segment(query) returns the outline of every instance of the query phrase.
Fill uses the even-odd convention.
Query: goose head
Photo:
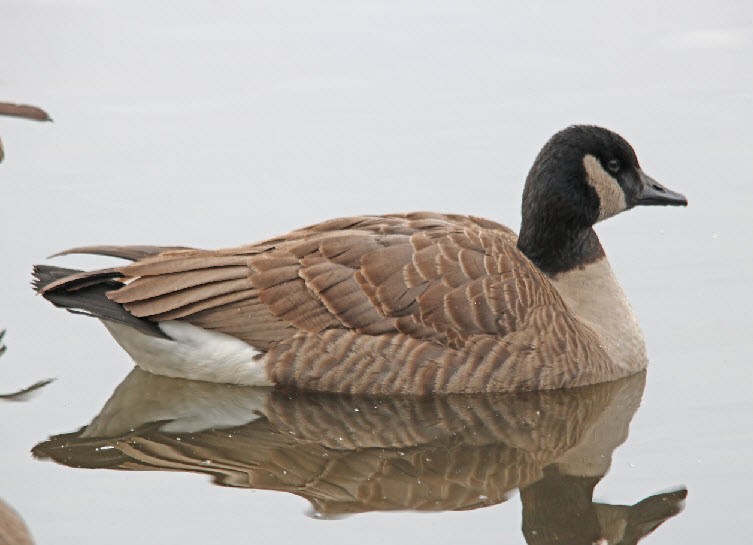
[[[555,134],[544,146],[536,158],[527,178],[523,194],[521,230],[518,247],[545,272],[554,274],[591,262],[604,255],[592,228],[596,223],[637,206],[646,205],[687,206],[687,199],[681,194],[670,190],[643,172],[632,146],[618,134],[600,127],[579,125],[569,127]]]

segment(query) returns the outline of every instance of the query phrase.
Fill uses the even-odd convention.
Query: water
[[[587,2],[568,4],[533,2],[511,7],[489,2],[345,2],[125,4],[51,0],[44,2],[6,1],[0,19],[0,99],[44,105],[55,121],[52,125],[0,118],[6,158],[0,166],[1,328],[7,328],[8,351],[0,360],[0,394],[22,388],[44,378],[57,378],[24,404],[0,400],[3,428],[1,497],[22,514],[38,543],[132,542],[135,536],[153,543],[256,542],[375,543],[534,542],[529,528],[559,527],[535,498],[557,497],[556,490],[580,491],[582,502],[598,479],[588,512],[604,521],[619,511],[603,505],[631,505],[652,496],[687,487],[686,508],[646,538],[645,543],[746,543],[753,529],[746,491],[753,448],[749,366],[753,265],[753,246],[745,239],[751,230],[753,148],[753,10],[748,3],[631,3],[629,11]],[[423,209],[479,214],[518,228],[521,184],[537,150],[552,133],[572,122],[598,123],[618,131],[634,144],[645,172],[690,198],[688,209],[639,209],[605,222],[597,230],[645,331],[651,361],[639,407],[630,420],[636,402],[602,395],[600,403],[561,402],[565,445],[589,445],[611,460],[577,484],[550,470],[533,490],[522,480],[500,483],[489,477],[502,452],[524,452],[543,467],[562,466],[553,424],[551,446],[546,451],[523,430],[501,426],[484,444],[498,456],[476,466],[481,446],[468,439],[499,422],[505,409],[486,399],[489,417],[452,434],[447,427],[460,419],[415,418],[419,407],[396,408],[395,430],[429,429],[437,433],[407,451],[380,438],[353,468],[384,468],[360,488],[329,490],[328,505],[343,505],[342,493],[354,498],[347,508],[364,512],[363,494],[403,467],[415,472],[390,480],[391,500],[376,507],[408,509],[321,517],[300,488],[311,479],[300,464],[286,465],[255,491],[236,481],[263,455],[230,439],[224,451],[205,432],[138,428],[166,416],[215,418],[225,424],[255,402],[246,394],[198,395],[199,405],[154,394],[164,405],[134,416],[139,394],[117,387],[132,370],[129,360],[95,321],[67,315],[34,296],[28,286],[30,265],[63,248],[89,243],[151,243],[217,247],[244,243],[335,216]],[[31,448],[71,432],[82,465],[108,465],[133,471],[77,469],[31,457]],[[116,389],[125,396],[122,427],[99,439],[75,437],[104,407]],[[471,510],[415,512],[451,486],[440,478],[452,459],[476,478],[445,497]],[[245,438],[307,429],[306,413],[286,427],[268,418],[232,427]],[[341,468],[350,451],[289,441],[281,452],[336,454]],[[116,441],[129,433],[134,423],[133,442],[148,442],[156,450],[149,457]],[[207,476],[216,462],[231,466],[222,470],[234,486],[213,486]],[[342,404],[338,409],[378,419],[380,409]],[[63,258],[61,266],[100,266],[100,258]],[[532,420],[543,400],[520,400],[519,410]],[[619,422],[624,435],[599,432],[598,422]],[[342,415],[347,441],[364,441]],[[269,490],[281,482],[300,495]],[[190,442],[188,459],[177,459],[183,442]],[[421,462],[422,448],[432,450],[431,462]],[[282,412],[296,409],[274,397]],[[191,471],[166,471],[184,463]]]

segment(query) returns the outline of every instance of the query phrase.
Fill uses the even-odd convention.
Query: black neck
[[[566,229],[561,226],[555,227],[548,227],[544,225],[531,226],[524,223],[521,228],[517,246],[540,270],[550,276],[582,267],[596,261],[605,256],[604,251],[596,234],[591,227]]]

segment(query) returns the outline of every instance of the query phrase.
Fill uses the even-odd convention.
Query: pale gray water
[[[520,499],[471,511],[432,514],[368,513],[333,522],[306,518],[307,501],[286,493],[212,487],[206,477],[186,474],[75,469],[31,459],[30,448],[52,435],[74,431],[91,421],[132,366],[98,323],[57,311],[29,290],[30,266],[57,250],[88,243],[154,243],[217,247],[251,241],[334,216],[424,209],[477,214],[518,227],[521,184],[537,150],[553,132],[573,122],[597,123],[618,131],[635,145],[644,170],[690,199],[688,209],[643,209],[607,221],[597,230],[646,332],[651,360],[645,391],[627,441],[615,451],[611,470],[596,488],[597,501],[626,504],[683,485],[689,490],[686,509],[645,540],[649,543],[745,543],[753,533],[753,516],[747,506],[753,448],[750,354],[753,203],[753,6],[748,2],[633,2],[626,4],[534,2],[508,5],[492,2],[133,2],[109,5],[99,2],[6,0],[0,8],[0,100],[27,101],[47,108],[55,124],[0,119],[7,157],[0,167],[1,235],[0,328],[7,328],[8,351],[0,361],[0,392],[12,391],[45,377],[58,377],[29,403],[1,403],[0,496],[23,515],[38,543],[204,543],[208,542],[421,543],[523,543]],[[102,260],[66,258],[60,265],[101,265]]]

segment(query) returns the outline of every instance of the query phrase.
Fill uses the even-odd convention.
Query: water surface
[[[105,4],[74,0],[8,1],[0,18],[0,100],[42,105],[56,122],[46,125],[0,118],[6,157],[0,168],[1,238],[0,329],[7,328],[8,351],[0,360],[0,394],[19,390],[41,379],[57,378],[26,403],[0,401],[3,435],[0,496],[22,514],[38,543],[131,543],[135,537],[154,543],[258,542],[379,543],[531,542],[529,507],[555,489],[577,491],[592,530],[613,510],[685,486],[687,507],[646,538],[645,543],[745,543],[753,532],[747,494],[753,448],[750,354],[753,247],[746,238],[751,231],[753,153],[753,9],[748,2],[632,2],[628,8],[590,2],[507,5],[489,2],[215,2]],[[465,426],[456,445],[451,435],[417,437],[411,471],[419,471],[422,445],[457,456],[483,487],[498,482],[483,476],[505,452],[524,452],[535,461],[540,480],[513,480],[430,509],[426,491],[447,490],[446,467],[425,466],[438,479],[425,489],[408,477],[389,482],[406,488],[373,512],[353,490],[347,508],[360,513],[330,521],[304,515],[317,512],[305,495],[279,492],[272,484],[295,488],[308,481],[300,463],[296,480],[245,486],[255,460],[233,440],[221,460],[233,467],[212,473],[193,452],[178,472],[174,444],[193,433],[212,461],[220,458],[201,432],[136,427],[132,441],[155,448],[149,455],[117,446],[128,430],[80,436],[131,370],[131,363],[98,323],[55,310],[29,290],[30,266],[54,252],[74,245],[148,243],[217,247],[245,243],[335,216],[428,209],[485,216],[518,228],[521,185],[537,151],[554,131],[575,122],[598,123],[620,132],[635,146],[645,172],[690,198],[688,209],[637,209],[598,226],[598,234],[644,328],[651,361],[639,407],[634,397],[620,425],[627,439],[608,438],[610,462],[587,482],[567,483],[560,456],[574,448],[611,404],[572,423],[566,402],[560,415],[578,433],[541,454],[539,443],[518,432],[486,437],[496,458],[478,459],[480,445],[462,443],[512,410],[493,405],[481,427]],[[31,450],[55,459],[54,440],[68,433],[79,465],[105,465],[114,469],[94,470],[34,459]],[[366,467],[399,468],[393,444],[377,444]],[[282,425],[265,417],[232,428],[281,436]],[[281,452],[323,453],[334,445],[284,444]],[[454,416],[442,420],[410,419],[401,427],[446,425],[460,420]],[[106,262],[96,258],[64,258],[60,266],[99,266]],[[142,414],[139,426],[181,414]],[[334,492],[316,505],[345,505]],[[244,486],[211,486],[222,478]],[[379,483],[350,475],[351,483]],[[402,497],[417,498],[417,504],[398,504]]]

